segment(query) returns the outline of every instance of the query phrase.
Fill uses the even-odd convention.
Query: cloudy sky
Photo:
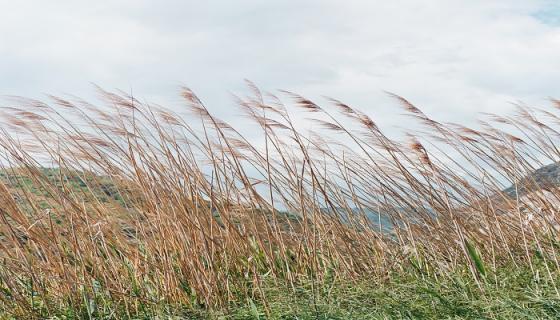
[[[506,112],[513,109],[512,102],[524,101],[530,104],[546,105],[548,97],[560,97],[560,3],[554,0],[472,0],[312,1],[270,0],[204,1],[166,0],[56,1],[0,0],[0,94],[39,97],[46,93],[63,94],[68,93],[88,98],[94,94],[91,82],[108,89],[119,88],[143,99],[179,107],[178,86],[186,85],[194,89],[213,111],[227,118],[238,113],[230,93],[245,93],[243,79],[250,79],[265,90],[287,89],[321,101],[322,94],[335,97],[390,123],[395,119],[396,105],[383,91],[390,91],[405,96],[436,119],[452,121],[469,121],[482,111]]]

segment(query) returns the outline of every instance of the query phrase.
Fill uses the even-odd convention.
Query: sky
[[[251,80],[264,90],[272,92],[281,89],[297,92],[319,102],[326,96],[337,98],[367,113],[390,128],[399,127],[397,103],[386,96],[386,91],[401,94],[438,121],[471,122],[482,112],[508,113],[514,111],[513,103],[521,101],[531,105],[546,106],[550,97],[560,98],[560,1],[536,0],[463,0],[321,1],[261,0],[214,1],[166,0],[56,1],[0,0],[0,95],[18,95],[40,98],[47,94],[70,94],[92,99],[95,93],[92,83],[107,89],[121,89],[143,100],[159,103],[175,109],[182,108],[178,87],[185,85],[193,89],[214,113],[235,124],[238,113],[231,95],[248,93],[243,79]]]

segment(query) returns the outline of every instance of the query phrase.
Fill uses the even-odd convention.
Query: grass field
[[[369,115],[330,98],[325,107],[288,91],[278,97],[263,93],[250,84],[251,96],[238,99],[239,106],[251,123],[251,137],[212,115],[192,91],[185,88],[182,93],[188,112],[183,114],[141,102],[126,94],[101,91],[101,105],[53,97],[46,102],[17,98],[0,112],[1,183],[0,188],[0,318],[103,319],[206,319],[555,319],[560,317],[560,264],[558,260],[560,192],[555,184],[531,172],[560,158],[559,146],[560,102],[552,100],[550,109],[531,109],[520,106],[514,115],[488,115],[480,129],[436,122],[404,98],[393,96],[419,127],[398,141],[387,136]],[[302,130],[301,113],[320,130]]]

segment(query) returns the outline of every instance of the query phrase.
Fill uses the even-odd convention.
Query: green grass
[[[451,274],[444,277],[436,277],[418,273],[412,269],[391,275],[392,281],[382,282],[366,279],[350,282],[332,278],[319,283],[304,282],[293,288],[267,282],[265,277],[263,289],[265,299],[258,298],[232,302],[230,306],[221,310],[207,311],[201,306],[186,306],[167,304],[163,301],[155,304],[135,304],[132,296],[128,306],[113,302],[113,297],[99,288],[96,297],[84,293],[82,299],[71,305],[50,306],[50,311],[42,301],[35,301],[37,318],[54,319],[257,319],[527,319],[560,319],[560,299],[551,281],[544,276],[544,265],[539,265],[534,277],[528,268],[516,267],[505,268],[488,274],[480,288],[466,270],[460,274]],[[17,319],[6,313],[1,319]]]
[[[556,319],[560,318],[560,299],[551,283],[532,276],[530,270],[522,268],[518,269],[513,268],[500,270],[483,283],[481,291],[468,274],[458,274],[444,278],[422,277],[416,274],[394,275],[391,282],[382,284],[366,280],[353,284],[343,283],[335,283],[330,287],[323,287],[314,296],[309,286],[298,288],[295,294],[288,294],[288,289],[271,288],[268,294],[270,317],[266,317],[266,309],[262,304],[253,307],[250,303],[233,311],[229,318],[234,319],[258,319],[257,312],[262,319]]]

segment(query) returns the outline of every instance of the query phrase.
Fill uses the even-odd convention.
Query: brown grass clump
[[[531,264],[535,251],[549,262],[546,277],[552,279],[560,270],[557,258],[558,201],[560,196],[557,188],[535,189],[529,195],[507,194],[501,191],[511,184],[521,189],[535,183],[526,177],[545,162],[556,162],[560,155],[557,142],[558,110],[543,111],[520,108],[517,117],[492,117],[479,130],[433,121],[407,100],[394,96],[423,127],[423,134],[410,132],[408,141],[400,142],[388,137],[369,116],[332,98],[328,108],[293,93],[283,93],[300,112],[308,112],[323,129],[313,132],[299,130],[292,119],[293,111],[274,96],[263,94],[252,85],[253,96],[237,100],[259,134],[259,141],[250,141],[231,125],[213,116],[192,91],[185,88],[182,95],[192,115],[186,116],[138,101],[127,94],[102,91],[104,106],[95,106],[84,101],[50,97],[49,103],[15,98],[13,107],[2,108],[0,141],[4,179],[0,187],[1,304],[25,314],[39,308],[47,310],[61,303],[81,304],[84,298],[101,294],[129,308],[164,302],[212,307],[250,297],[266,301],[261,286],[266,280],[292,285],[309,278],[318,283],[327,276],[350,281],[366,276],[383,282],[410,263],[433,275],[444,277],[451,271],[465,268],[479,282],[493,269],[505,264]]]

